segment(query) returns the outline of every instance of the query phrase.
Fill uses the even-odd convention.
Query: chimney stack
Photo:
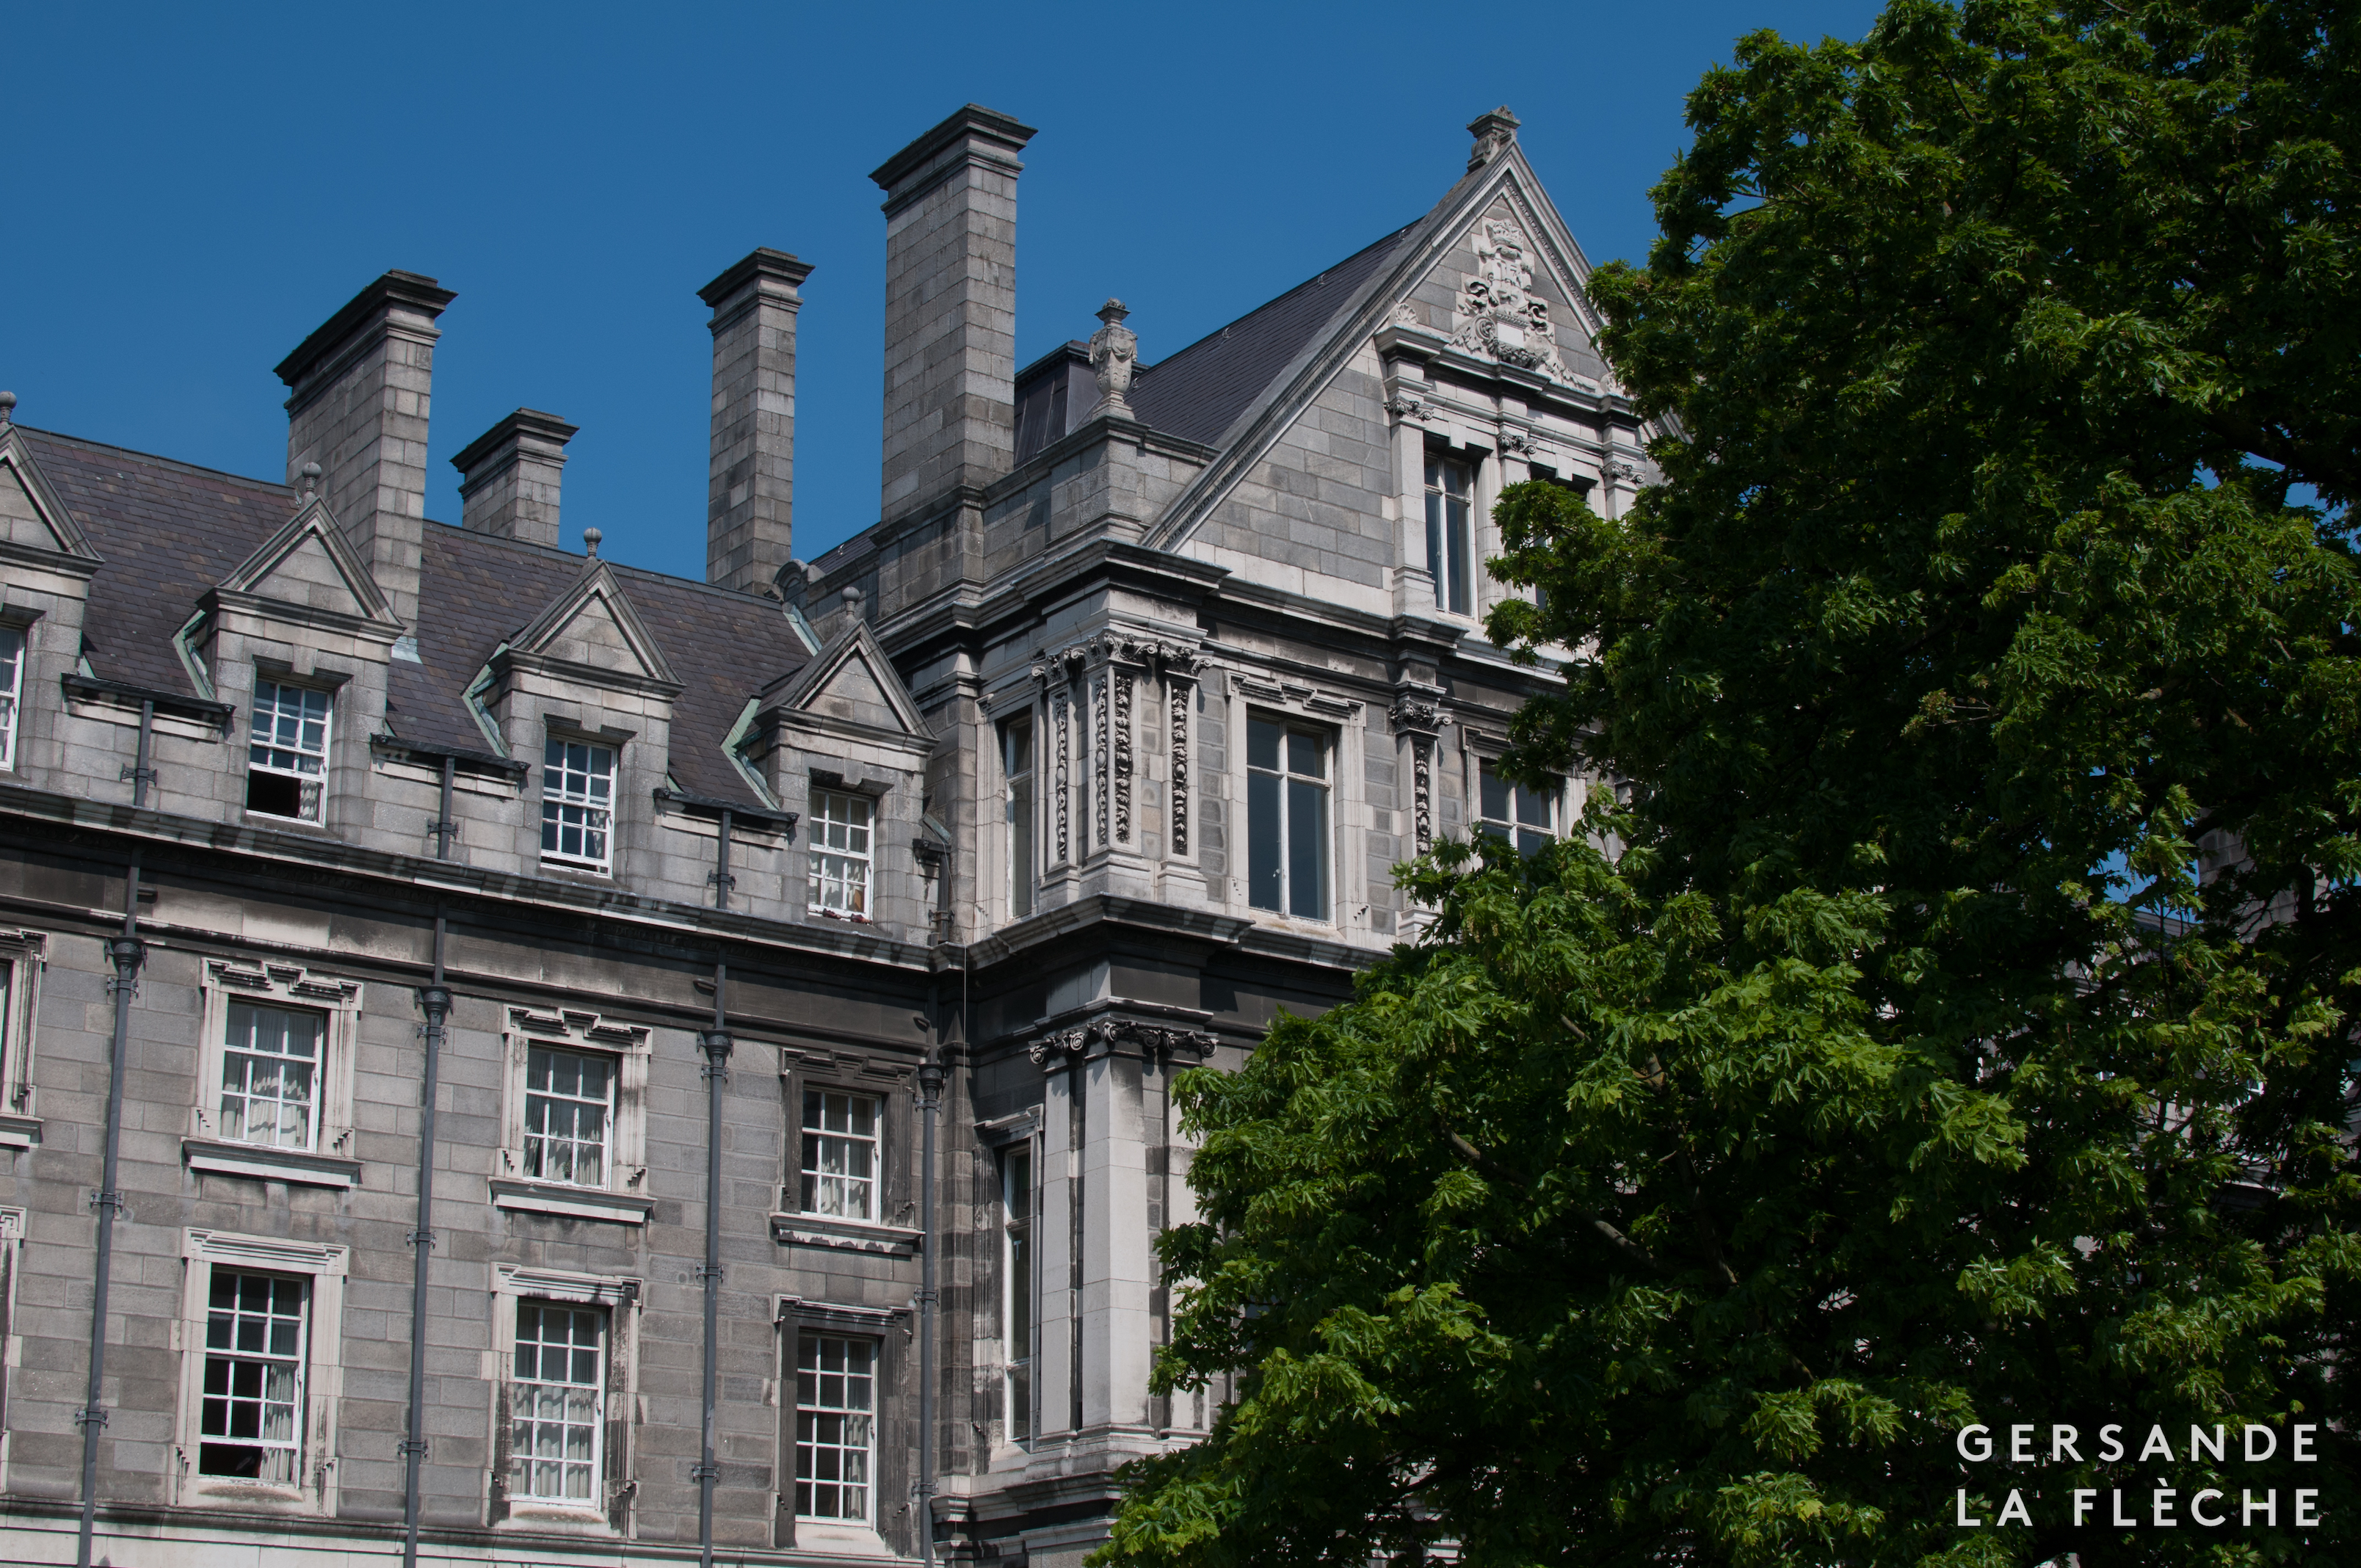
[[[765,247],[752,252],[698,291],[710,309],[713,343],[708,496],[708,582],[745,592],[767,591],[791,556],[796,316],[800,306],[799,287],[813,269],[791,255]]]
[[[895,521],[964,490],[976,491],[1010,470],[1014,461],[1015,249],[1017,156],[1036,131],[1007,115],[970,104],[911,143],[871,176],[886,193],[888,236],[882,521]]]
[[[501,420],[451,461],[459,473],[465,529],[551,547],[560,545],[560,494],[566,446],[578,428],[554,415],[521,408]]]
[[[323,498],[403,622],[415,627],[422,557],[433,351],[440,334],[435,320],[456,296],[431,278],[393,269],[363,289],[275,368],[291,391],[288,474],[291,485],[308,460],[323,466]]]

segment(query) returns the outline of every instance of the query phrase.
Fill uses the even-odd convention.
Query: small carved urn
[[[1110,299],[1096,314],[1104,325],[1089,339],[1089,356],[1101,397],[1089,414],[1092,419],[1112,415],[1134,417],[1126,397],[1134,377],[1137,335],[1122,324],[1129,313],[1119,300]]]

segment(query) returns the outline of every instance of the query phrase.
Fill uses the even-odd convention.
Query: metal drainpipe
[[[693,1473],[699,1483],[699,1562],[702,1568],[711,1568],[713,1558],[713,1501],[719,1475],[717,1458],[718,1330],[719,1299],[723,1275],[719,1258],[721,1192],[721,1130],[722,1095],[732,1043],[725,1026],[726,961],[716,958],[713,1028],[703,1036],[708,1097],[705,1263],[698,1275],[704,1285],[704,1334],[702,1389],[702,1431],[700,1463]],[[726,898],[727,883],[719,884]]]
[[[415,1225],[409,1237],[414,1252],[408,1398],[408,1435],[398,1448],[405,1462],[403,1568],[415,1568],[419,1533],[423,1466],[430,1448],[423,1433],[425,1329],[431,1254],[434,1242],[432,1222],[433,1184],[440,1054],[451,998],[444,981],[447,914],[438,902],[434,937],[432,982],[419,993],[424,1014],[424,1064]],[[446,860],[456,826],[452,818],[455,760],[445,755],[442,762],[438,818],[434,825],[437,860]]]
[[[935,1521],[932,1505],[936,1489],[935,1371],[937,1291],[936,1179],[939,1097],[944,1076],[938,1052],[931,1052],[918,1069],[919,1109],[922,1117],[921,1285],[918,1296],[920,1466],[918,1484],[919,1562],[931,1566],[935,1558]]]
[[[708,878],[716,887],[717,910],[728,910],[730,894],[735,883],[730,870],[733,814],[730,808],[721,808],[719,816],[717,870]]]
[[[143,699],[137,734],[135,763],[121,775],[134,784],[133,806],[144,809],[148,784],[156,777],[150,763],[152,723],[154,715],[153,699]]]
[[[113,967],[114,1022],[101,1187],[93,1198],[98,1212],[94,1287],[86,1401],[75,1419],[82,1428],[83,1446],[77,1563],[80,1568],[92,1565],[100,1433],[108,1420],[102,1398],[115,1220],[122,1206],[117,1184],[130,1005],[146,948],[137,933],[140,868],[136,851],[126,872],[123,934],[107,944]],[[147,732],[143,718],[140,754],[144,764]],[[143,780],[136,793],[144,797]]]

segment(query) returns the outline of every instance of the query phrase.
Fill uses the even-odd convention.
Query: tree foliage
[[[1896,2],[1860,44],[1750,38],[1689,99],[1695,144],[1654,192],[1663,235],[1644,269],[1606,267],[1591,280],[1618,373],[1658,428],[1659,482],[1614,519],[1546,486],[1507,492],[1498,573],[1548,593],[1494,612],[1491,635],[1532,657],[1573,648],[1564,689],[1520,716],[1511,763],[1528,775],[1611,775],[1579,835],[1538,859],[1454,845],[1407,874],[1437,918],[1325,1017],[1283,1022],[1243,1072],[1183,1079],[1204,1223],[1170,1233],[1164,1256],[1184,1290],[1164,1386],[1236,1378],[1211,1440],[1140,1467],[1104,1562],[1144,1564],[1356,1563],[1450,1539],[1471,1563],[2082,1563],[2340,1560],[2361,1535],[2354,1453],[2325,1437],[2316,1464],[2288,1463],[2290,1423],[2348,1421],[2361,1196],[2350,1135],[2361,969],[2361,588],[2345,510],[2361,492],[2361,285],[2356,279],[2361,17],[2334,4]],[[1966,1422],[2080,1426],[2081,1463],[1963,1466],[1952,1436]],[[2278,1529],[2191,1529],[2185,1499],[2203,1486],[2281,1492]],[[2273,1464],[2192,1460],[2187,1429],[2255,1421],[2283,1434]],[[2181,1529],[2113,1529],[2104,1502],[2176,1487]],[[2171,1433],[2173,1461],[2099,1463],[2097,1426]],[[2292,1528],[2293,1487],[2318,1487],[2325,1526]],[[2092,1523],[2070,1527],[2070,1488],[2100,1488]],[[2023,1488],[2032,1523],[1995,1522],[2007,1488]]]

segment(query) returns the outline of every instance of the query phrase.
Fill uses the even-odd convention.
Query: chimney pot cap
[[[369,283],[326,321],[275,367],[275,372],[291,389],[371,320],[380,320],[398,305],[434,320],[456,297],[455,291],[442,289],[434,278],[393,269]]]
[[[918,137],[872,173],[872,181],[890,192],[906,179],[923,170],[953,147],[965,140],[979,143],[1015,169],[1015,157],[1037,133],[1036,128],[1023,124],[1012,116],[971,102]]]
[[[815,268],[789,253],[766,247],[755,249],[728,268],[697,291],[701,301],[717,311],[725,301],[741,291],[748,283],[759,278],[778,279],[791,290],[798,288]]]

